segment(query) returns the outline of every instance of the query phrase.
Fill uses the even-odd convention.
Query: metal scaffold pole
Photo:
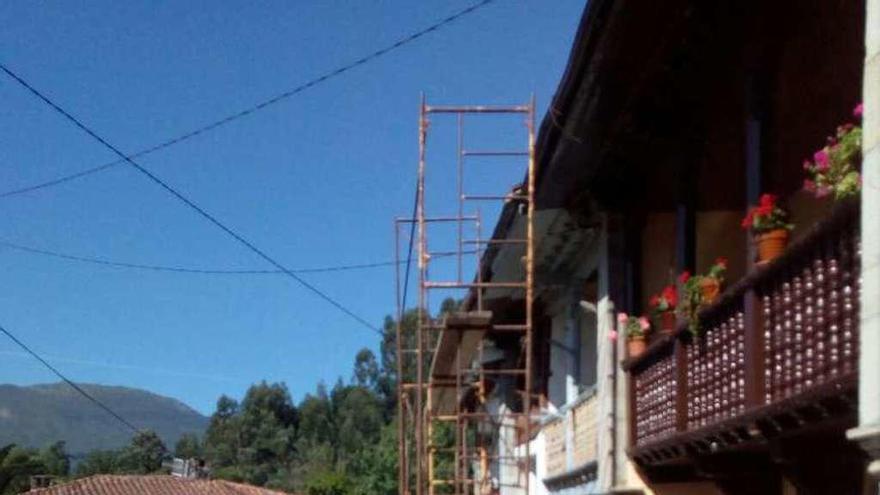
[[[425,221],[425,161],[427,130],[426,103],[425,96],[422,95],[420,108],[419,125],[419,151],[417,209],[419,288],[418,304],[417,335],[417,358],[416,371],[417,375],[416,420],[416,448],[417,452],[416,495],[422,495],[424,483],[425,460],[425,414],[423,406],[424,386],[424,350],[425,345],[424,332],[425,321],[427,316],[425,284],[427,276],[427,252]]]
[[[416,328],[408,336],[405,307],[401,307],[400,268],[397,276],[398,310],[397,339],[399,439],[400,462],[399,479],[400,495],[474,494],[481,495],[493,492],[528,495],[533,402],[533,331],[534,272],[535,104],[503,106],[430,106],[422,95],[419,112],[419,156],[415,218],[397,219],[395,226],[395,255],[400,261],[400,225],[416,226],[419,300],[416,309]],[[449,206],[454,215],[435,216],[427,214],[426,188],[429,116],[453,115],[456,126],[455,190],[456,204]],[[527,147],[523,149],[486,150],[465,148],[465,120],[507,115],[525,117]],[[527,173],[524,183],[500,194],[468,194],[465,177],[469,159],[512,160],[528,158]],[[513,237],[482,238],[482,213],[477,204],[498,201],[503,209],[511,209],[518,226],[510,231]],[[487,255],[507,250],[523,260],[513,279],[499,280],[485,274]],[[455,248],[431,253],[427,234],[432,225],[454,223]],[[460,307],[435,316],[430,300],[431,291],[458,291]],[[487,309],[487,299],[503,293],[525,305],[524,311],[497,315]],[[487,363],[485,349],[498,339],[509,343],[511,338],[519,344],[510,360]],[[429,268],[434,256],[456,256],[456,263],[451,276],[434,278]],[[463,257],[474,255],[476,273],[468,280]],[[507,399],[491,394],[506,387],[512,390]],[[473,238],[465,238],[473,226]],[[448,196],[437,194],[439,201]]]

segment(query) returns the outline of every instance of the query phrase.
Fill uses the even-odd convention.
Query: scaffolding
[[[537,397],[533,389],[533,337],[534,257],[535,110],[534,97],[528,104],[507,106],[430,106],[422,96],[419,119],[419,161],[415,218],[395,218],[397,314],[396,343],[398,376],[399,492],[404,495],[529,493],[529,475],[532,462],[529,445],[532,435],[534,407]],[[426,152],[430,116],[444,122],[441,115],[452,116],[457,129],[455,214],[431,217],[426,210]],[[498,195],[471,194],[466,190],[465,171],[471,158],[493,159],[506,157],[527,159],[527,175],[524,183]],[[466,122],[492,115],[524,118],[526,149],[502,150],[464,149]],[[481,212],[476,203],[494,201],[516,209],[524,225],[518,238],[483,238]],[[401,270],[408,270],[409,253],[401,254],[401,238],[415,245],[418,274],[418,298],[414,325],[404,322],[406,309],[402,300]],[[514,246],[523,253],[516,280],[484,280],[487,250],[509,249]],[[486,307],[486,294],[494,290],[514,291],[524,306],[500,321]],[[430,252],[428,242],[429,227],[440,224],[453,224],[457,246],[451,251]],[[442,314],[431,315],[430,294],[439,291],[461,291],[462,306]],[[494,337],[515,343],[514,360],[501,364],[487,361],[486,346]],[[456,257],[456,277],[433,279],[429,264],[438,257]],[[508,387],[508,400],[490,404],[490,386],[497,393],[502,382]],[[473,255],[475,275],[468,280],[464,259]],[[405,272],[403,286],[409,280]]]

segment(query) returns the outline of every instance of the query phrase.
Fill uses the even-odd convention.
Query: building
[[[477,285],[439,339],[445,358],[433,360],[433,372],[463,358],[473,377],[482,369],[532,363],[528,402],[516,397],[521,383],[509,378],[479,376],[479,393],[442,394],[430,405],[438,410],[518,412],[530,423],[524,430],[516,419],[496,422],[478,462],[459,464],[460,478],[491,472],[492,485],[470,485],[464,493],[817,493],[877,493],[878,457],[880,453],[880,314],[874,310],[880,288],[879,217],[861,212],[880,212],[875,147],[880,119],[880,82],[876,57],[880,44],[880,2],[807,0],[788,2],[674,0],[669,3],[597,0],[587,4],[565,74],[537,136],[534,177],[532,343],[480,332],[480,338],[462,338],[454,330],[462,315],[487,321],[467,323],[470,330],[520,319],[525,293]],[[692,336],[681,317],[672,335],[654,334],[644,355],[629,359],[615,313],[647,314],[650,297],[682,272],[705,273],[719,256],[728,259],[727,287],[718,301],[699,312],[699,332]],[[857,121],[851,111],[864,99],[864,190],[854,198],[836,202],[804,192],[804,164],[841,123]],[[513,201],[503,210],[476,278],[482,283],[522,281],[526,250],[512,241],[523,237],[523,209]],[[795,225],[783,256],[758,267],[753,239],[739,227],[744,214],[765,192],[780,196]],[[522,466],[527,466],[528,482],[520,483]],[[475,315],[477,298],[488,311]]]
[[[175,476],[161,475],[96,475],[44,488],[33,489],[25,493],[37,495],[284,495],[284,492],[220,480],[190,479]]]

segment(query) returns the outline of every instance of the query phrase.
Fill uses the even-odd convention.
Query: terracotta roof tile
[[[35,489],[25,493],[33,495],[286,495],[285,492],[271,490],[254,486],[219,480],[201,480],[187,479],[165,475],[97,475],[46,488]]]

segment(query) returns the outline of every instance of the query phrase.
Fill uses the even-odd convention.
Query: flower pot
[[[627,340],[627,348],[629,357],[632,358],[638,357],[640,355],[645,351],[646,347],[646,342],[644,337],[632,337]]]
[[[720,294],[720,283],[718,279],[706,275],[700,282],[700,287],[702,298],[702,304],[706,306],[713,304]]]
[[[672,335],[676,328],[677,321],[675,312],[670,310],[659,313],[659,321],[660,333],[663,335]]]
[[[785,229],[778,229],[755,235],[755,239],[758,253],[758,263],[765,263],[778,257],[786,249],[789,239],[789,231]]]

